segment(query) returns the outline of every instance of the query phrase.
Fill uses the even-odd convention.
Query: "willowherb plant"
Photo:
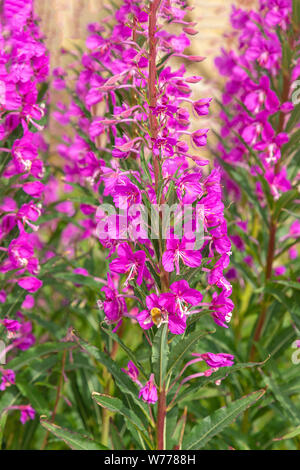
[[[233,7],[231,16],[232,32],[230,36],[236,39],[238,48],[223,52],[216,60],[216,65],[222,75],[226,77],[225,89],[220,103],[222,124],[217,152],[217,160],[224,170],[223,177],[228,200],[232,202],[231,209],[230,237],[235,247],[233,266],[226,278],[235,282],[234,297],[240,299],[240,314],[236,321],[236,334],[239,339],[238,347],[246,360],[259,356],[262,360],[271,355],[270,370],[262,375],[276,401],[275,410],[283,410],[288,418],[284,424],[287,430],[289,424],[299,424],[299,413],[293,401],[292,382],[297,372],[286,370],[284,375],[274,368],[274,361],[281,358],[299,334],[299,281],[300,277],[299,252],[299,166],[300,106],[295,96],[300,70],[299,48],[300,30],[300,2],[296,0],[260,0],[258,10],[244,10]],[[282,420],[278,419],[270,429],[269,438],[271,443],[276,435],[284,435]],[[253,422],[247,415],[244,424],[253,430]],[[287,388],[282,393],[274,381]],[[260,384],[261,376],[256,375],[256,379]],[[270,411],[266,405],[264,412]]]
[[[6,347],[0,351],[0,365],[10,358],[9,352],[24,351],[34,345],[35,339],[32,333],[32,324],[26,316],[26,311],[34,306],[34,298],[31,294],[35,293],[43,284],[39,277],[40,266],[36,251],[42,246],[37,232],[39,228],[37,224],[42,211],[45,172],[44,165],[39,153],[45,150],[46,145],[40,132],[43,128],[45,117],[45,104],[42,99],[46,89],[44,86],[48,76],[49,58],[34,14],[32,0],[21,0],[17,2],[10,0],[3,0],[0,4],[0,31],[1,57],[0,80],[0,140],[1,166],[0,235],[2,244],[0,265],[1,279],[0,301],[3,306],[0,321],[1,328],[5,335]],[[8,401],[10,405],[1,410],[1,414],[18,408],[21,412],[21,423],[34,418],[35,410],[29,405],[18,405]],[[9,362],[6,368],[0,368],[1,383],[0,388],[2,392],[11,385],[15,384],[16,375]],[[5,424],[1,416],[1,428]]]
[[[174,69],[174,57],[186,63],[203,61],[202,57],[184,54],[190,43],[188,36],[196,34],[195,25],[184,18],[190,10],[185,1],[158,1],[140,2],[125,0],[116,12],[109,10],[109,16],[101,23],[89,24],[88,52],[75,55],[77,60],[71,64],[75,75],[69,77],[63,69],[56,69],[54,83],[57,89],[69,88],[73,99],[69,108],[59,103],[55,115],[60,124],[74,127],[75,138],[66,137],[58,149],[65,161],[64,178],[69,201],[78,201],[78,190],[82,196],[80,209],[83,216],[78,225],[69,227],[68,240],[79,231],[77,242],[89,236],[99,240],[99,249],[108,250],[109,267],[98,304],[103,321],[101,330],[108,336],[104,354],[92,348],[77,337],[72,337],[86,351],[99,359],[113,377],[120,391],[119,398],[111,397],[111,386],[105,388],[105,393],[93,392],[93,398],[103,409],[103,444],[108,445],[109,411],[119,412],[125,420],[137,447],[152,449],[179,448],[200,448],[264,393],[260,391],[229,404],[229,408],[220,409],[211,418],[210,432],[204,432],[205,420],[183,439],[187,409],[179,403],[203,384],[214,382],[218,385],[229,372],[219,368],[232,366],[234,357],[228,352],[192,352],[201,337],[214,332],[206,330],[212,319],[217,326],[227,328],[234,305],[230,298],[232,287],[223,274],[229,263],[231,244],[227,234],[219,168],[208,172],[209,162],[198,153],[206,145],[208,129],[191,130],[190,110],[197,117],[208,115],[211,98],[192,100],[193,89],[202,78],[198,76],[186,76],[186,65]],[[123,326],[129,322],[133,335],[143,333],[143,344],[140,351],[128,347],[121,339]],[[127,368],[116,366],[114,361],[118,344],[130,358]],[[209,368],[198,370],[199,361],[205,362]],[[77,266],[77,273],[89,276],[88,272]],[[77,83],[72,89],[69,84],[73,77]],[[187,360],[186,355],[191,352],[193,359]],[[184,413],[178,418],[180,408]],[[113,325],[113,331],[105,325]],[[177,27],[183,28],[179,35]]]

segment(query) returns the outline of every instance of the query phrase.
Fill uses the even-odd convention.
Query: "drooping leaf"
[[[49,422],[45,420],[41,420],[41,425],[48,431],[64,442],[69,447],[73,450],[109,450],[101,444],[96,442],[89,438],[85,436],[63,428],[55,424]]]
[[[211,415],[204,418],[200,424],[196,425],[188,435],[184,438],[183,447],[186,450],[195,450],[201,448],[215,436],[224,430],[228,426],[243,412],[261,398],[264,394],[266,390],[259,390],[247,396],[234,401],[227,406],[219,409]]]
[[[112,412],[121,414],[125,418],[131,422],[134,426],[136,428],[140,431],[144,432],[145,430],[144,426],[141,422],[139,418],[135,415],[133,411],[125,407],[123,403],[120,399],[96,392],[93,392],[92,395],[93,400],[100,406],[107,409]]]

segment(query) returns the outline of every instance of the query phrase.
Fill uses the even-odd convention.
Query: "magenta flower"
[[[218,294],[214,292],[210,308],[213,311],[212,316],[216,324],[223,327],[228,328],[227,322],[228,324],[231,319],[232,313],[231,313],[234,307],[232,300],[228,298],[224,292]]]
[[[279,100],[276,94],[270,87],[270,80],[268,76],[265,75],[261,77],[258,85],[253,82],[249,82],[249,87],[253,87],[253,91],[249,93],[245,96],[244,103],[248,110],[255,114],[261,111],[263,107],[269,112],[272,113],[276,112],[279,108],[280,104]]]
[[[32,333],[32,326],[31,322],[26,322],[22,324],[21,328],[16,336],[16,339],[14,339],[14,343],[17,348],[23,351],[24,351],[30,348],[35,342],[35,337]]]
[[[5,319],[0,321],[10,333],[14,333],[21,329],[21,325],[22,326],[20,322],[16,320],[10,319]]]
[[[34,181],[36,182],[28,182],[23,184],[22,187],[22,188],[24,192],[32,197],[36,198],[40,198],[43,192],[45,187],[44,184],[38,181]]]
[[[287,269],[285,266],[279,266],[274,268],[274,272],[275,276],[281,276],[285,274]]]
[[[224,353],[220,353],[216,354],[208,352],[208,353],[201,354],[201,358],[206,362],[208,366],[213,368],[226,367],[232,366],[234,362],[234,356],[229,354]]]
[[[6,301],[7,296],[5,291],[3,290],[1,290],[0,293],[0,303],[5,303]]]
[[[181,240],[175,239],[168,239],[166,243],[166,250],[163,255],[162,261],[164,268],[167,272],[172,272],[176,268],[176,274],[180,274],[180,259],[183,263],[183,264],[192,268],[200,267],[202,260],[202,255],[200,250],[192,250],[193,243],[185,238]]]
[[[127,273],[126,285],[133,279],[136,279],[137,284],[141,285],[146,271],[147,269],[145,265],[146,259],[146,255],[144,251],[139,251],[133,252],[130,246],[126,243],[121,243],[118,248],[118,257],[110,263],[110,268],[112,272],[119,273]]]
[[[209,131],[209,129],[200,129],[192,134],[192,140],[196,147],[202,147],[207,145],[207,135]]]
[[[127,370],[123,368],[121,369],[125,374],[129,376],[132,381],[136,383],[137,383],[141,388],[142,386],[138,379],[139,373],[138,369],[132,361],[129,361],[127,366]]]
[[[297,220],[295,220],[291,225],[289,231],[289,236],[291,237],[296,238],[300,237],[300,222]]]
[[[15,384],[15,375],[14,371],[10,369],[6,369],[6,370],[3,369],[1,370],[2,374],[1,382],[0,386],[0,390],[3,391],[8,387]]]
[[[204,116],[209,114],[209,107],[212,100],[212,98],[203,98],[205,99],[201,99],[193,103],[193,108],[199,117],[200,116]]]
[[[148,329],[155,325],[159,328],[163,323],[167,323],[169,329],[172,334],[183,334],[186,328],[186,311],[184,303],[188,297],[189,300],[196,301],[196,295],[192,294],[190,298],[187,293],[187,298],[183,298],[184,294],[181,293],[180,286],[175,286],[173,294],[171,292],[158,295],[152,294],[146,297],[146,303],[147,309],[140,312],[136,317],[140,325],[144,329]],[[178,293],[175,293],[177,289]]]
[[[201,181],[201,175],[198,173],[191,173],[193,174],[188,174],[179,179],[176,183],[177,189],[177,195],[180,201],[185,204],[191,204],[201,197],[204,192],[203,184]]]
[[[123,316],[127,311],[126,303],[123,297],[119,293],[112,278],[108,272],[107,277],[107,286],[102,287],[101,291],[105,292],[105,299],[103,302],[103,307],[105,315],[107,319],[108,323],[112,324],[115,323],[119,323]]]
[[[78,99],[85,107],[59,105],[59,123],[74,123],[75,136],[65,138],[58,151],[65,162],[64,172],[67,191],[80,187],[95,200],[80,205],[81,217],[63,231],[63,247],[75,253],[76,243],[89,236],[96,238],[107,251],[110,272],[97,305],[104,310],[106,323],[118,325],[123,321],[139,324],[143,330],[143,335],[152,348],[155,331],[160,327],[168,329],[168,336],[185,334],[188,316],[202,311],[202,306],[209,306],[220,323],[228,321],[233,306],[228,299],[231,292],[231,286],[223,273],[228,266],[231,247],[225,220],[220,168],[209,171],[210,161],[201,157],[198,150],[207,144],[208,129],[191,130],[190,108],[195,116],[208,116],[211,98],[192,100],[193,86],[202,79],[198,76],[186,77],[186,61],[201,62],[204,57],[184,55],[184,51],[190,44],[187,34],[194,35],[197,31],[185,17],[188,9],[183,1],[172,2],[155,0],[147,3],[124,0],[120,8],[100,24],[89,24],[87,44],[89,50],[73,61],[74,70],[80,70],[74,89]],[[176,204],[175,214],[165,232],[156,237],[144,230],[140,219],[142,202],[149,214],[153,205],[162,216],[165,204]],[[159,395],[152,370],[145,386],[139,382],[139,369],[130,361],[122,371],[140,388],[139,395],[146,403],[155,404]],[[244,128],[251,125],[250,134],[256,137],[255,143],[259,142],[264,134],[262,122],[268,122],[268,116],[258,116],[243,121]],[[178,234],[180,210],[189,204],[192,220],[184,221],[184,236]],[[201,248],[198,247],[199,222],[199,208],[204,232]],[[193,276],[193,269],[201,275],[201,290],[209,299],[204,304],[202,294],[197,289],[199,276]],[[181,34],[163,27],[170,23],[184,26]],[[229,100],[242,85],[245,75],[228,92]],[[235,153],[236,162],[243,156],[244,146],[241,142]],[[176,67],[169,60],[172,55],[184,60]],[[115,211],[104,210],[103,205],[112,200]],[[68,77],[58,71],[54,76],[68,83]],[[236,65],[234,53],[231,58],[232,66],[228,58],[228,69]],[[189,282],[180,275],[183,267]],[[202,256],[206,264],[201,270]],[[196,146],[197,155],[190,154]],[[186,135],[190,140],[191,146],[186,141]],[[102,207],[97,208],[97,200]]]
[[[18,285],[29,292],[32,293],[36,292],[36,291],[42,287],[43,283],[43,282],[35,277],[33,277],[27,276],[29,277],[20,278],[17,282]]]
[[[20,407],[21,415],[20,420],[22,424],[25,424],[25,422],[31,419],[32,420],[34,420],[35,416],[35,410],[29,405],[25,406]]]
[[[190,288],[188,282],[184,280],[174,282],[170,286],[170,290],[174,296],[172,300],[174,301],[175,306],[175,310],[182,316],[187,313],[187,304],[191,305],[196,306],[200,305],[203,298],[201,293],[195,289]]]
[[[142,200],[141,193],[138,187],[126,179],[123,183],[118,183],[114,186],[113,195],[114,202],[116,206],[122,209],[128,209],[131,205],[136,204],[140,204]]]
[[[26,295],[24,300],[22,304],[22,308],[25,309],[32,309],[34,307],[35,303],[34,297],[30,295]]]
[[[155,404],[158,400],[158,396],[157,389],[154,382],[154,374],[151,374],[149,380],[144,387],[142,387],[139,393],[139,397],[144,401],[147,403],[151,404]]]
[[[170,299],[169,295],[163,294],[159,296],[155,294],[151,294],[146,297],[146,305],[148,310],[144,310],[139,313],[136,317],[140,325],[144,329],[150,329],[155,323],[159,327],[162,323],[167,321],[168,317],[168,312],[166,308],[165,309],[166,304]]]

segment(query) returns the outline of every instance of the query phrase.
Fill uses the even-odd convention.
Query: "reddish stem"
[[[270,280],[272,276],[274,259],[275,256],[276,242],[277,222],[272,215],[270,220],[269,237],[268,249],[265,276],[266,281]],[[267,312],[267,307],[266,302],[264,302],[262,312],[256,327],[253,339],[254,343],[259,341],[262,333],[266,318]],[[281,100],[282,103],[285,103],[289,98],[291,83],[291,78],[289,74],[285,74],[284,77],[283,88]],[[278,127],[277,130],[277,134],[283,132],[284,128],[285,114],[280,111]],[[250,356],[250,361],[254,360],[256,351],[255,344],[253,344],[251,349]],[[278,161],[275,167],[275,172],[277,175],[280,171],[280,161]]]
[[[162,0],[154,0],[150,3],[148,31],[149,37],[149,65],[148,94],[150,110],[149,114],[150,132],[152,140],[152,147],[153,165],[155,184],[155,192],[158,197],[158,186],[160,170],[158,158],[153,149],[153,141],[157,139],[159,125],[157,117],[153,112],[157,104],[157,65],[156,67],[157,43],[156,33],[157,29],[157,15],[161,1]],[[160,274],[163,291],[167,291],[169,287],[169,278],[160,261]],[[163,203],[163,196],[161,196],[161,200],[156,202],[159,204]],[[160,247],[162,253],[161,245]]]
[[[149,81],[148,86],[149,102],[150,110],[149,117],[151,138],[154,140],[157,138],[158,132],[158,121],[153,111],[157,104],[157,93],[156,86],[157,76],[156,57],[157,49],[156,51],[157,41],[156,35],[157,19],[157,14],[161,0],[154,0],[150,3],[149,24]],[[157,192],[158,181],[159,179],[159,165],[157,157],[153,151],[153,162],[155,181],[155,187]],[[152,148],[153,150],[153,143]]]

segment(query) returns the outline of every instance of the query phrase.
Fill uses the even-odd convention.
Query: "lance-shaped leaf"
[[[291,439],[298,436],[300,433],[300,426],[298,426],[293,430],[288,432],[284,435],[278,438],[275,438],[274,441],[279,441],[289,439]]]
[[[95,291],[95,292],[99,292],[101,288],[101,284],[94,279],[93,277],[81,275],[82,274],[76,274],[63,272],[59,272],[57,273],[53,273],[54,278],[62,279],[65,281],[69,281],[75,284],[86,286]]]
[[[136,366],[145,379],[147,379],[147,376],[143,368],[137,359],[135,355],[131,350],[131,349],[127,347],[124,343],[119,337],[119,336],[106,328],[102,327],[101,326],[101,330],[104,332],[120,345],[120,347],[124,350],[127,355],[132,361]]]
[[[204,418],[201,423],[195,426],[192,430],[185,438],[183,442],[183,448],[186,450],[193,450],[200,449],[216,435],[220,433],[238,417],[243,412],[252,405],[264,395],[265,391],[262,389],[247,396],[239,399],[231,403],[227,406],[216,411],[211,415]]]
[[[297,124],[299,123],[300,119],[300,104],[297,104],[292,112],[288,122],[285,129],[285,132],[289,132],[293,129],[294,129]],[[294,88],[296,89],[297,85],[297,81],[296,84]],[[300,1],[299,3],[299,7],[300,7]],[[300,9],[299,8],[299,13],[300,13]],[[299,21],[300,23],[300,19],[299,17]]]
[[[77,342],[87,353],[93,357],[109,371],[115,380],[121,391],[125,394],[130,395],[133,400],[135,406],[137,406],[143,413],[152,426],[152,422],[148,410],[147,406],[138,397],[138,389],[133,383],[127,376],[116,364],[110,357],[106,355],[99,351],[99,349],[89,344],[78,338]]]
[[[297,190],[289,190],[291,191],[284,192],[276,202],[275,207],[274,214],[274,218],[276,219],[284,208],[288,208],[290,204],[291,203],[297,198],[299,194]]]
[[[144,432],[145,430],[144,426],[141,421],[135,413],[131,410],[125,407],[123,403],[120,399],[96,392],[93,392],[92,395],[93,400],[100,406],[114,413],[119,413],[135,427],[138,431]]]
[[[17,375],[17,379],[16,383],[17,387],[23,396],[27,398],[32,406],[37,412],[39,414],[48,414],[48,408],[47,403],[43,395],[39,392],[37,388],[32,385],[27,383],[24,379],[20,379]]]
[[[290,419],[292,423],[298,425],[300,422],[300,410],[287,395],[287,394],[283,392],[276,382],[265,374],[263,374],[265,383],[269,387],[275,398],[279,403],[282,409],[285,413],[288,419]]]
[[[73,450],[109,450],[101,444],[96,442],[89,438],[85,436],[60,427],[56,425],[45,420],[41,420],[41,425],[48,431],[53,434],[59,439],[63,441],[68,446]]]
[[[16,371],[17,370],[33,361],[42,356],[61,351],[70,349],[76,347],[75,343],[67,342],[58,342],[56,343],[46,343],[33,347],[26,351],[22,352],[22,355],[18,356],[17,358],[13,359],[9,362],[9,368],[10,368]]]

